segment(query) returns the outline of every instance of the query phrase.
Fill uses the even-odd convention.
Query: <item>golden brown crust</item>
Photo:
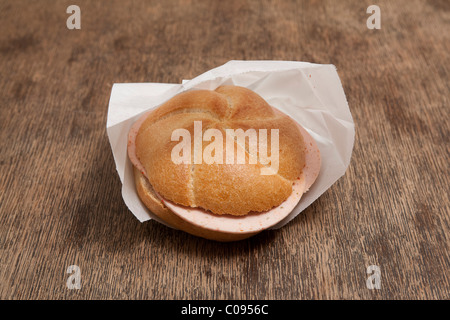
[[[279,199],[285,200],[292,192],[292,181],[285,179],[278,175],[261,175],[261,169],[264,167],[253,158],[255,164],[250,163],[251,155],[245,151],[244,147],[234,143],[235,164],[227,164],[225,151],[222,158],[222,164],[198,164],[193,167],[195,178],[193,182],[193,188],[196,206],[205,208],[217,214],[227,214],[231,211],[233,215],[245,215],[252,211],[259,212],[267,211],[274,207],[274,203],[278,203]],[[245,164],[237,164],[237,156],[239,149],[245,154]],[[223,129],[219,129],[225,138],[226,133]],[[226,147],[226,142],[224,138],[223,145],[224,151]],[[202,145],[205,151],[206,145]]]
[[[258,95],[249,89],[233,86],[223,86],[213,91],[205,90],[189,91],[176,96],[152,112],[140,127],[136,139],[136,154],[145,169],[151,186],[163,197],[183,206],[200,207],[218,214],[242,215],[254,211],[265,211],[282,203],[292,193],[292,182],[301,175],[305,162],[305,151],[303,138],[295,122],[287,116],[276,111]],[[172,132],[176,129],[187,129],[191,135],[191,150],[194,150],[194,121],[202,121],[202,129],[215,128],[222,131],[225,145],[225,129],[257,129],[267,129],[269,144],[271,139],[270,129],[279,129],[279,169],[276,175],[261,175],[261,165],[258,154],[249,154],[250,150],[247,142],[243,145],[234,142],[235,150],[244,149],[246,164],[182,164],[175,164],[171,159],[171,151],[180,142],[171,140]],[[251,157],[256,159],[257,164],[248,164]],[[207,146],[208,142],[203,142],[203,149]],[[270,143],[267,149],[270,151]]]
[[[161,219],[169,225],[177,229],[182,230],[193,235],[207,239],[225,242],[241,240],[245,239],[257,234],[258,232],[245,233],[235,234],[209,230],[198,227],[187,222],[174,213],[165,206],[158,197],[146,178],[134,167],[134,173],[136,189],[139,197],[146,207]]]
[[[267,140],[268,144],[267,151],[269,156],[271,155],[270,151],[271,135],[271,129],[279,129],[279,164],[278,175],[292,181],[299,177],[305,164],[305,151],[303,137],[298,128],[298,125],[289,117],[284,114],[280,116],[276,116],[268,121],[266,119],[256,120],[235,120],[230,126],[230,128],[235,129],[240,128],[244,130],[253,129],[257,130],[262,129],[267,129]],[[257,152],[258,158],[259,156],[259,152]]]

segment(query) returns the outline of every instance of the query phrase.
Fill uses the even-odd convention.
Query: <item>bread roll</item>
[[[208,228],[187,219],[182,212],[189,212],[189,208],[200,210],[213,218],[221,216],[241,218],[271,211],[287,201],[299,201],[302,195],[292,196],[294,182],[305,176],[309,177],[306,189],[314,182],[320,168],[320,154],[314,140],[291,118],[270,106],[264,99],[249,89],[235,86],[222,86],[213,91],[207,90],[197,90],[181,93],[142,117],[130,131],[128,149],[130,158],[135,167],[135,178],[138,195],[149,209],[170,225],[200,237],[222,241],[238,240],[251,236],[259,232],[261,228],[250,228],[241,232]],[[191,139],[191,162],[178,164],[173,161],[172,152],[179,141],[172,141],[172,135],[175,130],[182,129],[193,137],[196,133],[195,121],[201,121],[201,137],[210,129],[215,129],[222,137],[223,152],[220,163],[207,163],[200,157],[200,163],[194,158],[196,154],[204,155],[210,142],[204,141],[199,145],[195,139]],[[249,139],[239,140],[229,134],[230,130],[247,130],[252,129],[259,133],[261,129],[266,129],[268,158],[272,156],[271,152],[272,130],[277,130],[279,147],[279,162],[273,174],[263,175],[261,170],[273,165],[262,161],[259,148],[255,148]],[[310,154],[309,159],[315,172],[304,173],[308,150]],[[237,157],[239,153],[245,155],[245,163],[238,163]],[[234,154],[231,162],[226,151],[232,149]],[[171,204],[172,211],[164,203]],[[305,145],[305,136],[309,144]],[[311,153],[318,156],[311,158]]]
[[[162,197],[178,204],[189,207],[199,207],[217,214],[244,215],[254,211],[259,212],[266,211],[281,204],[291,194],[293,181],[300,176],[305,163],[304,142],[295,122],[287,116],[276,113],[260,96],[246,88],[231,86],[224,86],[214,91],[202,90],[183,93],[170,100],[151,113],[142,124],[136,136],[136,156],[142,164],[151,185]],[[259,155],[246,153],[246,164],[226,164],[225,151],[223,164],[193,164],[175,164],[171,158],[173,149],[179,142],[170,140],[175,129],[186,129],[194,137],[194,121],[201,121],[203,133],[209,128],[214,128],[223,133],[223,150],[226,150],[226,129],[267,129],[268,141],[270,141],[270,129],[279,129],[279,172],[273,175],[261,175],[262,163],[250,164],[249,157]],[[249,149],[249,145],[243,146],[235,142],[234,147],[236,157],[240,148]],[[191,151],[199,147],[191,138]],[[208,145],[203,142],[203,149]]]

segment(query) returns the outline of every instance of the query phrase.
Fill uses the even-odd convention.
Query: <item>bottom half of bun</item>
[[[259,233],[261,231],[242,233],[231,233],[213,230],[205,229],[190,223],[184,220],[177,215],[164,205],[145,176],[140,171],[134,167],[134,175],[137,192],[140,199],[149,210],[171,227],[184,231],[195,236],[201,237],[206,239],[224,242],[243,240]]]

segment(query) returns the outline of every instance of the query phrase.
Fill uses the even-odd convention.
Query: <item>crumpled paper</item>
[[[153,219],[167,225],[145,207],[138,197],[135,187],[132,165],[127,155],[127,137],[130,127],[143,113],[160,105],[177,94],[192,89],[206,89],[213,90],[221,85],[236,85],[246,87],[256,92],[270,104],[287,114],[303,126],[316,141],[321,153],[322,163],[320,173],[316,181],[292,212],[283,220],[271,228],[274,229],[282,227],[294,218],[320,196],[344,174],[350,162],[355,136],[354,124],[340,80],[334,65],[324,65],[302,62],[280,61],[231,61],[190,80],[185,80],[180,84],[150,83],[122,83],[113,85],[109,105],[107,121],[107,132],[111,146],[118,174],[122,183],[122,196],[130,211],[142,222]]]

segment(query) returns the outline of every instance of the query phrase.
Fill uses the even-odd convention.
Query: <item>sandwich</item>
[[[234,241],[247,238],[273,226],[288,216],[297,205],[303,194],[309,190],[319,174],[321,162],[319,150],[316,143],[306,130],[290,117],[270,105],[261,96],[249,89],[237,86],[222,86],[214,90],[191,90],[179,94],[158,107],[142,115],[131,128],[128,135],[128,155],[133,167],[137,194],[145,206],[166,224],[172,227],[203,238],[220,241]]]

